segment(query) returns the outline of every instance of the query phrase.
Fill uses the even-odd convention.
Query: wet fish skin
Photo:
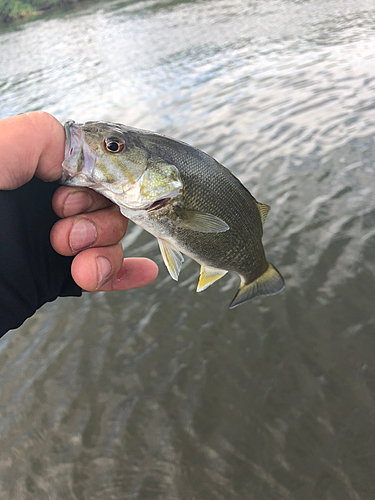
[[[185,143],[151,132],[136,129],[124,125],[105,122],[88,122],[82,126],[69,121],[65,124],[66,146],[63,183],[73,186],[86,186],[99,192],[118,204],[123,214],[157,238],[164,261],[172,277],[177,280],[183,260],[182,252],[201,264],[201,273],[197,291],[203,290],[229,271],[234,271],[241,277],[240,287],[230,306],[232,308],[258,295],[276,294],[284,288],[283,278],[273,266],[267,262],[262,243],[263,225],[269,207],[258,202],[234,175],[226,168],[207,154]]]

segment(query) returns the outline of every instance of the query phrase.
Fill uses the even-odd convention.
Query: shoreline
[[[30,19],[39,15],[41,15],[45,12],[55,7],[59,7],[67,5],[77,4],[80,0],[46,0],[45,2],[41,3],[36,0],[26,0],[22,2],[16,0],[5,3],[2,2],[5,0],[0,0],[0,25],[7,26],[17,21]],[[13,3],[13,6],[8,4]]]

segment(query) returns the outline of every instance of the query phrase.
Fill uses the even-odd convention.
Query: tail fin
[[[264,274],[251,283],[247,284],[241,281],[241,285],[230,306],[230,309],[234,308],[242,303],[260,295],[272,295],[281,291],[286,287],[282,277],[275,267],[271,264],[269,264],[268,268]]]

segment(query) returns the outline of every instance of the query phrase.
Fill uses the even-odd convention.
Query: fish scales
[[[168,162],[178,167],[184,185],[182,196],[185,208],[197,209],[208,213],[212,213],[226,221],[230,229],[223,233],[195,233],[183,228],[175,228],[177,238],[184,242],[185,250],[192,252],[192,246],[199,251],[202,261],[211,266],[215,265],[233,271],[241,271],[248,283],[264,273],[268,266],[260,238],[263,234],[261,221],[255,200],[249,192],[228,169],[206,154],[188,145],[182,144],[175,141],[172,148],[169,141],[159,136],[150,136],[144,141],[144,145],[151,154],[157,154]],[[194,244],[189,245],[193,238]],[[155,148],[155,141],[159,142]]]

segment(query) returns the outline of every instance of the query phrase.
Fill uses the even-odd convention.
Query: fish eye
[[[122,139],[118,138],[106,138],[104,141],[104,146],[106,150],[107,151],[111,153],[117,153],[121,152],[124,148],[125,147],[125,143]]]

